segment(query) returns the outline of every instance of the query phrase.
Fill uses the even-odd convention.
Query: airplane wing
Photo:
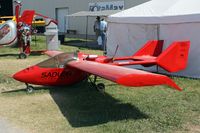
[[[133,69],[123,67],[119,66],[115,66],[110,64],[104,64],[90,61],[82,60],[78,60],[76,61],[72,61],[67,63],[67,65],[89,73],[112,81],[125,86],[131,86],[135,87],[144,86],[163,85],[167,85],[171,87],[180,91],[182,90],[177,84],[168,77],[164,75],[156,74],[144,71]]]
[[[62,53],[64,52],[58,51],[45,51],[44,54],[49,55],[47,56],[52,57]]]

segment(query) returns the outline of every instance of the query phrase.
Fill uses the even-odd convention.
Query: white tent
[[[112,14],[119,12],[118,10],[105,10],[103,11],[92,11],[94,12],[88,11],[82,11],[78,12],[68,15],[65,16],[70,17],[86,17],[86,45],[87,47],[88,33],[88,17],[94,17],[98,16],[102,17],[106,17]]]
[[[200,78],[200,16],[200,0],[171,0],[167,1],[159,0],[153,0],[140,5],[123,11],[115,14],[108,17],[108,28],[107,51],[107,55],[113,55],[115,50],[115,46],[119,45],[118,56],[131,55],[141,47],[146,41],[154,39],[159,39],[164,40],[164,49],[170,45],[173,41],[182,40],[191,40],[191,45],[189,55],[189,60],[187,69],[184,70],[177,73],[173,73],[173,75],[176,75],[189,77]],[[155,67],[152,67],[149,69],[144,68],[140,66],[135,66],[137,68],[155,71]],[[159,68],[159,72],[166,72],[160,68]]]

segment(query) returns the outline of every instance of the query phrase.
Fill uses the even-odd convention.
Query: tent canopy
[[[183,76],[196,78],[200,78],[200,58],[198,58],[200,53],[200,38],[199,40],[200,32],[200,10],[199,6],[200,4],[200,0],[170,0],[166,1],[160,0],[152,0],[140,5],[120,12],[109,16],[107,20],[108,20],[108,27],[107,50],[107,54],[110,56],[114,55],[116,46],[120,46],[116,56],[130,56],[143,46],[148,40],[158,40],[156,39],[164,40],[164,49],[168,47],[172,43],[175,41],[190,40],[191,44],[189,54],[188,64],[186,69],[182,71],[175,73],[168,73],[161,68],[152,67],[146,68],[139,66],[132,66],[135,68],[143,69],[152,71],[156,71],[173,75]]]
[[[108,21],[119,23],[133,23],[148,24],[175,23],[194,22],[199,22],[200,20],[200,7],[199,9],[200,1],[198,0],[171,0],[167,1],[157,0],[152,0],[150,1],[145,3],[131,8],[115,14],[109,16]]]

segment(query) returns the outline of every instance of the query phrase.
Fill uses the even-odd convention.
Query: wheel
[[[97,88],[100,92],[104,93],[105,91],[105,85],[102,83],[100,83],[96,85]]]
[[[24,53],[20,53],[19,55],[19,59],[23,59],[27,58],[27,55]]]
[[[34,87],[32,86],[27,86],[27,90],[26,88],[27,92],[28,93],[32,93],[34,91]]]

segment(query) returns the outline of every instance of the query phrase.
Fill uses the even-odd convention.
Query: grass
[[[106,80],[98,78],[98,83],[103,82],[106,86],[106,93],[104,95],[94,90],[88,82],[82,82],[73,86],[63,87],[53,87],[35,86],[36,90],[33,94],[27,94],[24,89],[25,85],[10,78],[10,76],[17,71],[46,59],[48,57],[44,55],[32,55],[24,60],[15,59],[18,52],[18,48],[4,48],[0,50],[0,87],[0,102],[0,117],[9,121],[26,132],[37,133],[52,133],[56,132],[63,133],[69,132],[76,133],[120,133],[125,132],[129,133],[136,132],[200,132],[200,84],[199,80],[195,80],[184,78],[173,78],[178,85],[185,89],[181,92],[176,91],[166,86],[132,88],[121,86]],[[76,47],[61,45],[61,50],[66,52],[70,51],[80,50],[87,53],[98,54],[102,54],[102,51]],[[33,45],[33,49],[44,49],[45,42],[43,37],[37,37],[37,45]]]

